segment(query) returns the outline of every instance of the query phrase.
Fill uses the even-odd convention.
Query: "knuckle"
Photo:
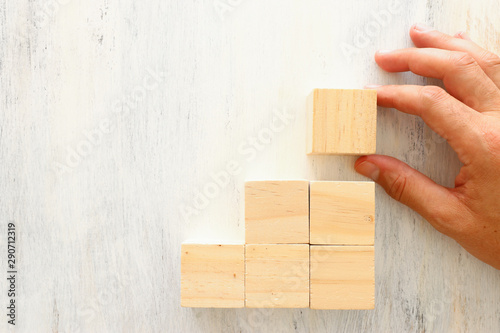
[[[400,202],[404,203],[406,203],[402,201],[405,199],[405,191],[407,183],[407,176],[404,174],[398,174],[398,175],[390,185],[387,191],[387,192],[391,197]]]
[[[456,239],[462,237],[460,236],[470,234],[471,230],[471,225],[467,222],[468,212],[458,195],[457,200],[453,200],[448,203],[448,207],[444,207],[437,205],[435,205],[430,218],[429,221],[437,230],[447,235]]]
[[[443,233],[447,234],[453,238],[458,240],[462,238],[470,238],[475,231],[474,226],[470,224],[465,221],[464,217],[457,216],[451,220],[446,222],[448,223],[443,227]]]
[[[455,69],[464,69],[473,67],[477,67],[478,65],[476,61],[472,56],[465,52],[451,52],[450,59],[451,62]]]
[[[450,212],[448,217],[442,221],[442,228],[444,233],[458,240],[463,237],[470,238],[471,236],[476,230],[474,223],[470,223],[475,219],[474,215],[467,206],[466,199],[459,195],[457,196],[458,202],[453,212]]]
[[[493,53],[489,51],[485,50],[479,55],[479,59],[482,65],[487,68],[499,68],[500,66],[500,57]]]
[[[483,124],[481,130],[490,153],[494,156],[498,156],[500,159],[500,121],[496,121],[496,118],[492,120],[496,126],[491,126],[491,123],[487,124]]]
[[[442,209],[441,210],[435,209],[432,213],[431,217],[427,219],[433,226],[437,230],[442,233],[449,235],[458,230],[458,226],[455,226],[456,220],[448,214],[444,213]]]
[[[420,91],[420,99],[426,104],[431,104],[444,100],[447,96],[447,92],[443,89],[437,86],[423,86]]]

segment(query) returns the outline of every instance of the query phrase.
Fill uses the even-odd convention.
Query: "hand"
[[[463,33],[450,36],[422,25],[415,25],[409,31],[416,48],[376,52],[375,59],[378,65],[388,72],[410,71],[419,75],[441,79],[447,90],[436,86],[390,85],[368,87],[377,89],[378,102],[380,106],[394,108],[409,114],[420,116],[429,127],[445,139],[455,151],[463,165],[455,180],[455,188],[447,188],[437,184],[426,176],[400,161],[391,157],[379,155],[363,156],[356,161],[355,168],[357,172],[372,179],[384,188],[390,196],[413,209],[426,219],[439,231],[453,238],[471,254],[495,268],[500,269],[500,57],[483,49],[473,42]]]

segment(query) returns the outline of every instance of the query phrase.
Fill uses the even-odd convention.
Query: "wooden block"
[[[238,308],[244,307],[244,245],[200,244],[182,244],[181,263],[181,306],[186,307]]]
[[[309,307],[309,245],[305,244],[247,244],[245,255],[246,268],[245,277],[245,291],[246,307],[253,308],[305,308]]]
[[[375,184],[372,182],[357,182],[315,181],[310,183],[310,244],[317,244],[340,245],[374,245],[375,223]]]
[[[245,208],[246,244],[309,244],[309,182],[303,180],[289,181],[254,181],[246,182],[245,187]]]
[[[311,246],[310,251],[311,258],[310,279],[310,308],[315,309],[374,309],[374,304],[375,285],[374,280],[374,246]]]
[[[375,153],[376,147],[377,90],[343,89],[314,89],[307,99],[308,131],[307,154],[327,154],[360,155],[371,154]]]

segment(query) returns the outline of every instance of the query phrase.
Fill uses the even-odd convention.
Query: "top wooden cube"
[[[246,182],[245,187],[245,210],[246,244],[305,244],[309,243],[309,182],[301,180],[288,180],[284,181],[254,181]]]
[[[307,99],[308,119],[308,131],[307,154],[362,155],[375,153],[376,147],[377,90],[327,89],[314,89]]]

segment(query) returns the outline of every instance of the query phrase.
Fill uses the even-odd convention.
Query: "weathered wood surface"
[[[0,56],[0,190],[0,259],[5,273],[7,221],[16,222],[18,263],[17,330],[21,332],[486,332],[500,332],[500,273],[471,257],[453,241],[439,234],[414,212],[393,201],[377,187],[375,256],[376,302],[374,311],[317,311],[306,309],[192,309],[180,307],[180,244],[188,238],[244,241],[243,191],[244,179],[365,180],[353,171],[354,157],[306,156],[306,95],[314,88],[360,88],[369,83],[430,83],[411,74],[385,74],[373,63],[374,50],[411,46],[407,31],[413,22],[424,22],[450,33],[467,29],[473,39],[499,53],[500,49],[500,6],[497,0],[379,1],[136,1],[94,0],[0,1]],[[417,118],[380,107],[378,116],[377,151],[402,159],[443,184],[451,185],[460,166],[452,150]],[[0,303],[6,309],[7,280],[0,278]],[[0,323],[0,331],[9,331],[5,314]],[[198,195],[207,191],[210,198]]]

